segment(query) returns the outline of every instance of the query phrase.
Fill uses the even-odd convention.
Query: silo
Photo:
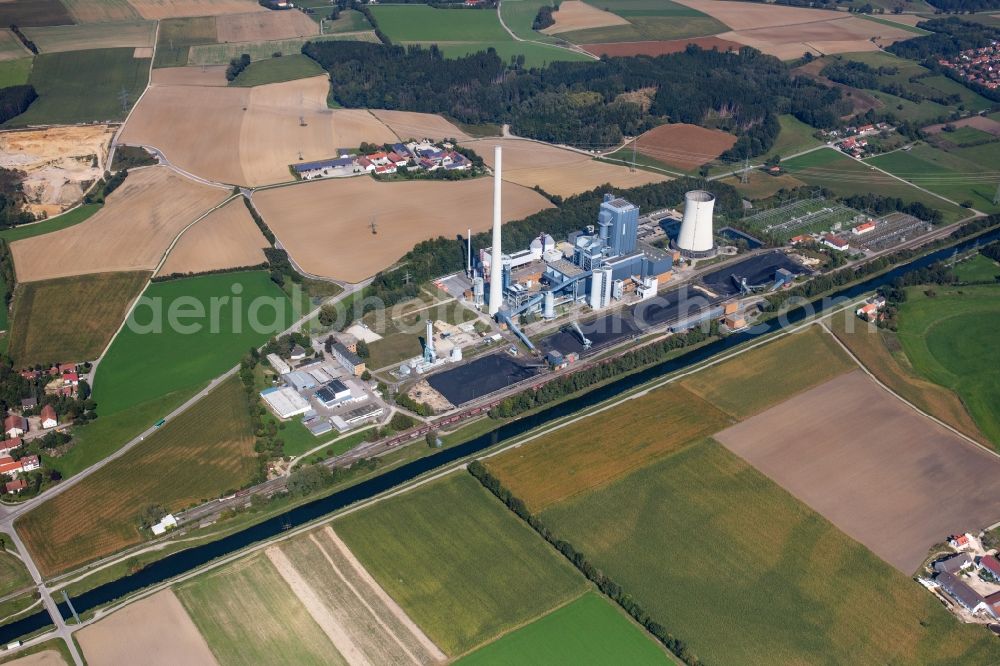
[[[715,198],[710,192],[700,190],[686,192],[685,199],[685,207],[683,219],[676,244],[683,254],[696,257],[711,256],[714,252],[713,213]]]
[[[543,318],[547,320],[553,319],[555,318],[554,299],[554,294],[551,290],[544,293]]]
[[[590,280],[590,289],[588,305],[593,309],[600,309],[603,292],[603,280],[604,274],[598,270],[592,273]]]

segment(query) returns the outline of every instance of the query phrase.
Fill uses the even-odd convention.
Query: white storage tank
[[[714,251],[713,214],[715,199],[714,195],[709,192],[700,190],[686,192],[684,215],[677,241],[677,246],[682,252],[691,256],[709,256]]]

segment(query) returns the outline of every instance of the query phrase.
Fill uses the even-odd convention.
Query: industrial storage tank
[[[676,244],[684,256],[699,257],[712,256],[715,252],[713,226],[713,214],[715,199],[714,195],[709,192],[700,190],[686,192],[684,214]]]

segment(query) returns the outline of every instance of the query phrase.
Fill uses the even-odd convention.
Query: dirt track
[[[217,663],[206,642],[173,592],[168,589],[131,604],[75,634],[88,663],[100,666],[110,665],[141,664],[145,666],[174,666],[181,664],[213,665]]]
[[[944,540],[950,534],[976,530],[1000,520],[1000,511],[996,499],[1000,493],[1000,460],[918,414],[870,380],[862,371],[858,370],[818,386],[716,435],[718,440],[904,574],[911,575],[922,562],[931,546]]]
[[[484,178],[454,182],[424,181],[378,182],[367,176],[314,181],[256,192],[254,201],[265,221],[297,263],[310,273],[354,282],[358,282],[393,264],[418,242],[442,235],[449,237],[465,233],[470,226],[474,232],[490,229],[492,217],[492,179]],[[504,222],[519,219],[551,205],[544,197],[528,189],[508,184],[503,191],[503,218]],[[378,234],[372,234],[369,226],[374,218]]]
[[[265,261],[263,249],[269,245],[254,221],[242,200],[237,199],[209,215],[185,232],[170,253],[159,274],[200,272],[257,265]]]

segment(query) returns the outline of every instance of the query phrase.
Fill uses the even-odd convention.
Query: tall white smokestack
[[[471,278],[472,276],[471,253],[471,228],[469,228],[467,234],[467,275]]]
[[[502,152],[501,145],[496,145],[494,156],[494,192],[492,242],[492,254],[490,270],[489,314],[494,317],[500,309],[502,298],[502,253],[501,246],[502,242],[501,231],[501,182]]]

